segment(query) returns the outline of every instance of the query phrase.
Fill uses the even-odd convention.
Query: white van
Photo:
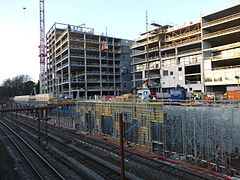
[[[143,90],[139,90],[138,89],[137,94],[140,98],[142,100],[149,100],[150,98],[150,94],[151,94],[149,89],[141,89]]]

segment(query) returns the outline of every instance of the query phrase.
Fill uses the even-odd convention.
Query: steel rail
[[[66,179],[50,164],[49,164],[47,160],[43,157],[29,144],[20,136],[6,124],[2,122],[0,122],[0,128],[12,142],[15,146],[20,152],[23,156],[28,162],[33,169],[39,177],[39,178],[43,180],[56,179]]]

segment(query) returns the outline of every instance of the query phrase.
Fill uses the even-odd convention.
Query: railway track
[[[99,158],[96,156],[91,154],[86,151],[84,151],[68,142],[72,142],[65,138],[61,138],[57,137],[57,133],[54,133],[54,135],[49,135],[47,139],[49,139],[47,141],[49,146],[54,146],[54,147],[62,152],[66,158],[71,158],[77,161],[86,167],[85,169],[87,170],[91,169],[93,174],[95,172],[96,179],[108,179],[110,180],[119,179],[120,175],[120,168],[116,167],[112,164]],[[34,124],[30,125],[32,123],[25,124],[21,121],[20,123],[20,120],[17,124],[25,128],[30,132],[36,134],[34,135],[38,135],[38,131],[35,129]],[[135,176],[129,173],[126,175],[126,179],[140,179]],[[8,118],[11,123],[13,117],[9,116],[4,118]],[[43,131],[41,135],[45,135]]]
[[[173,164],[161,161],[150,157],[144,156],[135,152],[130,150],[130,148],[125,148],[125,157],[126,161],[125,162],[128,168],[133,170],[134,168],[136,169],[136,173],[140,173],[142,172],[138,172],[142,170],[148,171],[150,177],[152,172],[157,179],[161,177],[162,178],[172,178],[174,177],[178,179],[197,179],[195,180],[202,179],[211,179],[214,177],[207,175],[198,173],[192,170],[189,170],[185,168],[179,167]],[[73,143],[77,144],[76,143],[76,142],[80,143],[82,147],[86,145],[86,148],[90,149],[93,147],[95,147],[101,151],[103,151],[108,152],[108,153],[113,155],[114,152],[116,158],[120,153],[120,150],[118,146],[113,144],[111,144],[105,141],[100,139],[96,139],[90,136],[85,135],[80,133],[81,134],[76,134],[70,131],[66,131],[62,133],[64,133],[66,138],[72,139]],[[130,162],[135,162],[133,163]]]
[[[151,158],[143,156],[137,153],[127,150],[125,151],[127,169],[131,169],[133,173],[134,172],[140,174],[145,170],[149,169],[150,177],[154,172],[153,180],[155,176],[157,180],[158,177],[167,178],[171,178],[176,177],[174,178],[189,179],[211,179],[214,177],[203,174],[197,173],[196,171],[176,166],[172,164]],[[95,154],[100,157],[104,156],[107,157],[106,153],[110,154],[110,158],[108,158],[113,164],[119,163],[119,154],[120,154],[118,146],[109,143],[102,140],[95,139],[90,136],[87,136],[83,134],[77,134],[72,131],[58,131],[53,127],[49,127],[49,131],[51,128],[55,130],[51,132],[56,136],[60,136],[66,142],[74,143],[75,146],[90,152],[93,148]],[[66,149],[66,154],[77,159],[84,159],[87,157],[81,157],[80,153],[75,153],[71,150],[64,147],[64,143],[57,144],[54,142],[50,142],[59,149]],[[102,174],[105,170],[108,177],[110,173],[113,174],[113,178],[119,176],[119,174],[114,175],[114,173],[106,169],[106,170],[100,165],[99,168],[95,167],[95,172]],[[87,167],[91,167],[94,163],[89,160],[89,164],[87,164]],[[29,122],[34,126],[33,121]],[[27,121],[27,118],[23,117],[22,118]],[[105,176],[103,173],[102,175],[104,178]],[[96,152],[99,150],[101,152]],[[112,159],[111,157],[116,157]]]
[[[40,179],[45,180],[54,179],[59,180],[57,179],[61,180],[65,179],[54,167],[49,164],[47,160],[42,157],[37,151],[35,151],[33,147],[29,144],[20,136],[12,129],[6,124],[2,122],[0,122],[0,128],[12,142],[15,146],[20,152],[30,165],[36,173]]]

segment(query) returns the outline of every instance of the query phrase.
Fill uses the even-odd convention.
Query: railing
[[[71,78],[71,81],[74,82],[79,82],[80,84],[80,82],[84,83],[85,82],[84,79],[79,79],[76,77]]]
[[[202,33],[201,32],[199,28],[198,30],[196,30],[184,33],[170,37],[168,37],[167,36],[166,41],[170,41],[175,40],[181,38],[187,37],[194,34],[198,33]]]
[[[71,37],[70,40],[75,40],[84,41],[84,38],[76,37]]]
[[[62,44],[63,44],[69,40],[66,38],[62,40]]]
[[[185,84],[201,84],[201,81],[189,81]]]
[[[87,90],[95,90],[96,88],[96,90],[101,88],[100,84],[99,86],[89,86],[88,85]]]
[[[57,57],[62,54],[61,50],[60,52],[56,52],[56,57]]]
[[[201,36],[197,36],[197,37],[184,40],[183,40],[179,42],[172,42],[174,43],[164,45],[161,47],[162,49],[172,47],[179,45],[188,43],[196,41],[201,40]]]
[[[91,47],[87,46],[86,49],[95,50],[99,51],[99,48],[93,47]]]
[[[147,40],[148,44],[149,43],[156,41],[160,41],[159,40],[158,36],[157,38],[155,38]]]
[[[203,27],[218,23],[222,23],[228,20],[234,19],[235,18],[239,18],[240,16],[240,12],[238,13],[227,16],[214,20],[207,22],[203,23],[202,25]]]
[[[62,47],[60,46],[63,44],[59,43],[61,44],[57,45],[55,49],[57,50]]]
[[[210,60],[223,59],[227,59],[235,57],[240,57],[240,52],[235,52],[231,54],[229,56],[229,53],[227,57],[226,57],[223,55],[218,55],[212,56],[208,58],[205,58],[205,60]]]
[[[62,67],[68,65],[68,63],[64,63],[63,65],[62,63]]]
[[[96,55],[88,55],[85,57],[90,58],[95,58],[99,59],[100,57]]]
[[[67,30],[63,30],[65,31],[61,32],[61,34],[56,40],[56,42],[60,41],[63,37],[65,34],[66,36]]]
[[[71,90],[72,90],[85,91],[85,87],[72,87]]]
[[[149,78],[160,78],[160,74],[156,74],[154,75],[149,75]]]
[[[159,50],[159,47],[152,47],[154,48],[149,48],[149,52],[156,50]]]
[[[67,53],[66,55],[62,56],[62,59],[65,59],[63,58],[68,57],[68,55]]]
[[[71,53],[70,57],[71,56],[75,56],[84,57],[84,54]]]
[[[102,67],[113,67],[113,65],[111,64],[102,64]]]
[[[217,67],[211,69],[213,70],[217,70],[230,69],[240,68],[240,65],[236,65],[235,66],[231,66]]]
[[[196,49],[185,50],[187,51],[178,52],[179,55],[187,53],[190,53],[199,51],[203,50],[200,48],[194,48]]]
[[[104,87],[106,86],[102,87],[102,90],[106,90],[104,91],[109,90],[113,90],[114,88],[114,86]]]
[[[62,66],[58,67],[57,67],[56,71],[58,71],[62,69]]]
[[[90,42],[99,43],[99,40],[97,39],[86,39],[86,41]]]
[[[211,33],[210,33],[203,35],[203,38],[206,38],[212,36],[219,35],[225,33],[230,33],[237,30],[240,30],[240,26],[236,26],[234,27],[233,27],[222,30]]]
[[[84,46],[76,45],[71,45],[70,48],[77,48],[84,49]]]
[[[151,57],[147,58],[149,59],[138,59],[133,61],[132,64],[135,64],[141,62],[146,62],[155,60],[159,59],[159,56],[153,56]]]
[[[143,51],[132,53],[133,56],[141,55],[142,54],[146,54],[148,52],[145,50]]]
[[[82,62],[72,62],[72,60],[70,64],[73,65],[84,65],[84,63]]]
[[[87,82],[99,81],[100,83],[100,79],[94,78],[89,78],[88,77]]]
[[[159,50],[159,47],[152,47],[154,48],[150,48],[147,50],[143,50],[139,52],[133,53],[131,54],[135,56],[137,56],[135,55],[146,54],[148,52],[154,51],[155,50]]]
[[[137,43],[131,46],[131,49],[133,49],[137,47],[143,46],[146,42],[144,41],[145,42]]]
[[[145,59],[143,59],[137,58],[139,59],[134,59],[133,63],[136,63],[145,61]]]
[[[166,54],[162,55],[162,58],[171,57],[172,56],[176,56],[176,54],[174,53],[169,53],[171,54]]]
[[[67,47],[69,46],[64,46],[66,47],[63,47],[61,51],[63,52],[64,51],[69,48]]]

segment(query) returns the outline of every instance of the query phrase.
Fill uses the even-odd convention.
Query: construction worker
[[[156,97],[154,95],[152,98],[152,101],[156,101]]]

